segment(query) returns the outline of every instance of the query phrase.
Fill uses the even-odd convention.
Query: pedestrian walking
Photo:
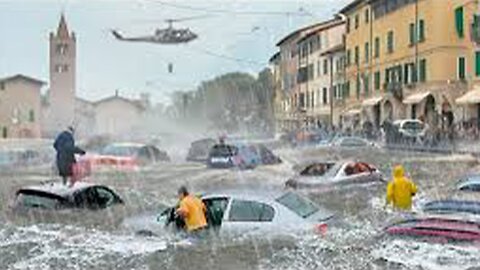
[[[411,210],[412,206],[412,198],[417,194],[417,188],[415,184],[409,179],[405,176],[405,172],[403,166],[399,165],[394,167],[393,174],[393,180],[388,183],[386,199],[387,205],[391,205],[395,208],[401,210]]]
[[[56,163],[59,175],[61,176],[64,186],[67,182],[68,178],[72,178],[73,174],[73,167],[76,162],[75,158],[75,154],[84,155],[86,152],[75,145],[74,136],[74,128],[70,126],[64,131],[59,134],[55,140],[53,146],[56,151]]]

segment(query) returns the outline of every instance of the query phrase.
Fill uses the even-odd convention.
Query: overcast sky
[[[65,13],[69,29],[75,31],[77,36],[77,95],[92,100],[112,95],[117,88],[123,96],[136,97],[141,92],[149,92],[155,101],[167,101],[170,93],[176,90],[192,90],[202,81],[227,72],[238,71],[256,73],[266,65],[269,57],[276,51],[275,43],[296,28],[330,18],[344,5],[351,0],[307,0],[303,1],[291,0],[287,1],[265,0],[213,0],[208,1],[188,0],[74,0],[54,1],[50,0],[0,0],[0,77],[21,73],[48,81],[48,32],[56,30],[61,12]],[[110,35],[109,29],[121,30],[126,35],[144,35],[153,33],[155,29],[167,27],[163,19],[209,15],[205,18],[183,22],[173,25],[177,27],[188,27],[199,35],[199,39],[188,44],[176,45],[162,45],[118,42]],[[239,12],[297,12],[303,9],[312,15],[308,16],[269,15],[265,14],[249,15],[239,14]],[[171,62],[174,66],[174,74],[168,74],[167,65]],[[240,60],[234,61],[211,55],[211,53]],[[164,2],[185,7],[181,8],[163,4]],[[221,10],[228,12],[210,12]]]

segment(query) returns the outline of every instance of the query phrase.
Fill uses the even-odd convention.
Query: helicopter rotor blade
[[[197,16],[187,17],[171,19],[166,19],[165,22],[178,22],[194,20],[206,18],[212,17],[215,15],[201,15]]]

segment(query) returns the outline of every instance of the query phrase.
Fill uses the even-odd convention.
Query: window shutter
[[[457,7],[459,8],[455,9],[455,24],[457,33],[460,38],[463,38],[464,36],[464,12],[463,7]]]
[[[475,72],[476,76],[480,76],[480,51],[477,51],[475,54]]]
[[[415,27],[414,23],[410,23],[409,27],[410,41],[410,45],[413,45],[415,42]]]
[[[419,23],[419,32],[418,41],[421,42],[425,40],[425,24],[424,20],[420,20]]]

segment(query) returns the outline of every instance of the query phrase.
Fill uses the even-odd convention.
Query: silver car
[[[222,192],[200,196],[206,207],[206,214],[209,229],[222,234],[226,234],[263,233],[271,232],[276,233],[296,231],[309,231],[322,233],[326,227],[326,222],[334,216],[330,211],[323,209],[309,200],[293,192],[264,194],[259,194],[232,192]],[[182,231],[184,223],[174,215],[176,207],[170,207],[158,215],[146,215],[125,220],[123,224],[127,229],[140,234],[153,235],[160,235],[167,230],[174,231]]]
[[[312,161],[297,167],[297,174],[286,182],[286,187],[297,188],[323,188],[338,187],[343,185],[360,184],[370,182],[384,182],[383,177],[381,172],[377,168],[370,164],[363,162],[348,161],[336,162],[318,162]]]

